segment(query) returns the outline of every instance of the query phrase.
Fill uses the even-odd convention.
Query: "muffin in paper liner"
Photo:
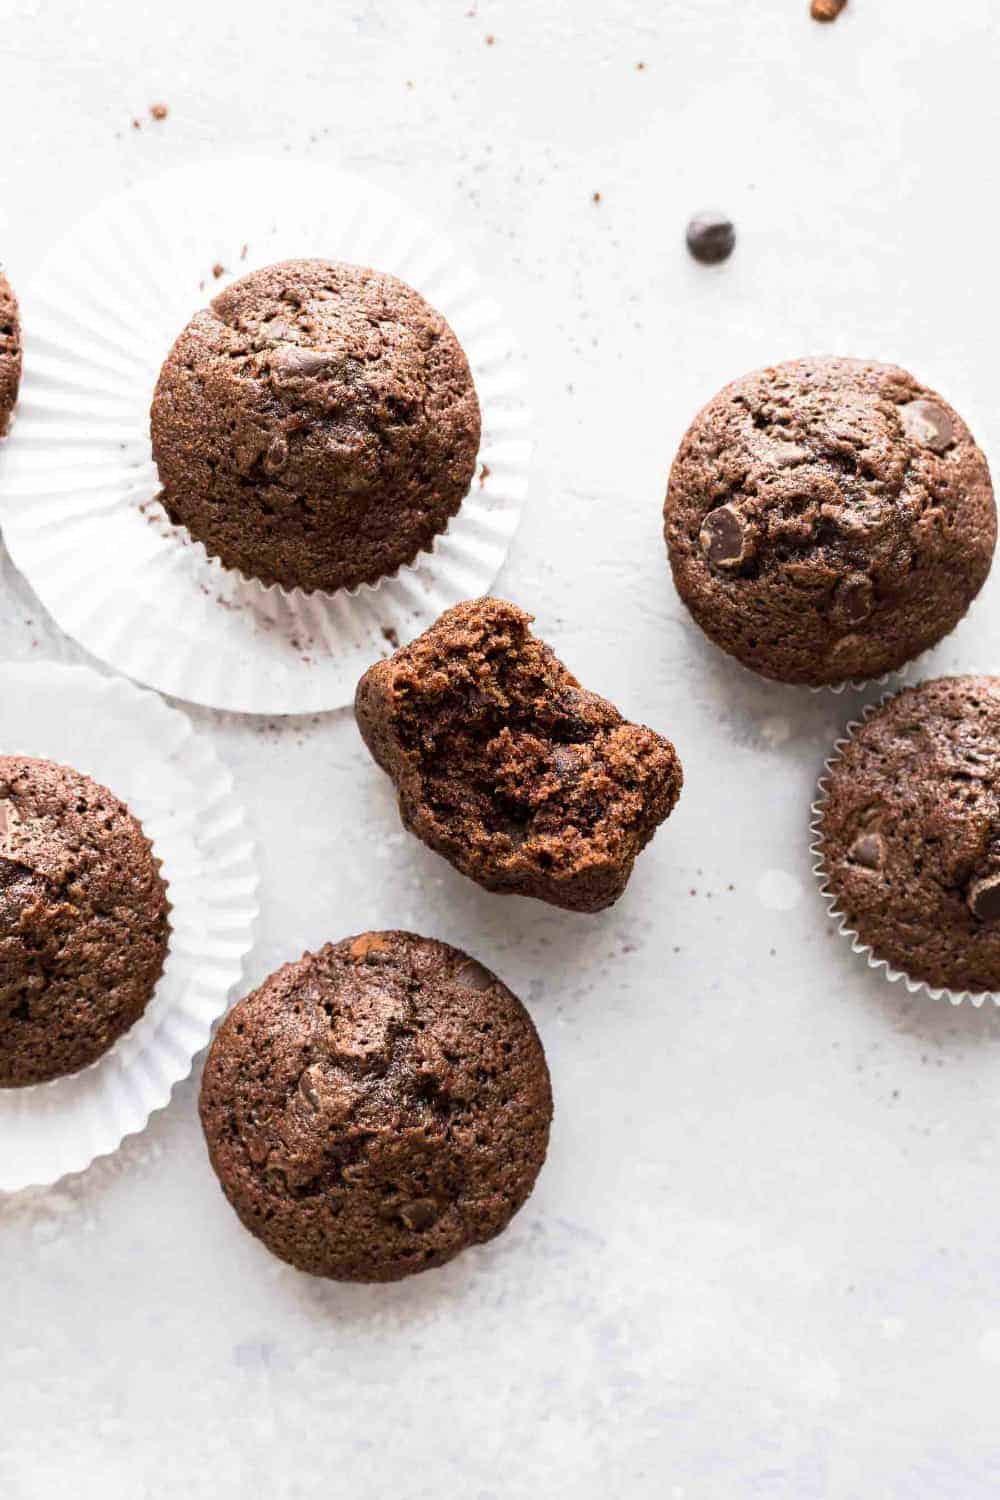
[[[244,960],[251,948],[258,909],[255,851],[231,776],[185,716],[152,693],[84,667],[54,662],[0,666],[0,742],[5,752],[35,756],[75,767],[115,793],[138,819],[159,864],[169,903],[170,932],[164,969],[142,1016],[99,1059],[77,1073],[26,1087],[0,1089],[0,1193],[48,1184],[117,1149],[124,1137],[142,1130],[153,1112],[168,1104],[174,1085],[186,1077],[242,974]]]
[[[173,170],[100,205],[58,242],[20,295],[24,365],[16,426],[0,449],[0,519],[11,556],[59,625],[90,652],[133,679],[180,698],[233,711],[274,714],[313,712],[345,706],[368,665],[429,626],[448,606],[488,592],[506,556],[526,497],[531,444],[522,363],[496,306],[463,260],[433,227],[380,189],[319,164],[247,159]],[[150,446],[149,411],[159,371],[181,330],[230,280],[277,261],[312,257],[344,261],[390,273],[416,289],[451,325],[468,359],[483,418],[475,478],[457,513],[428,549],[378,582],[329,594],[266,585],[224,565],[168,517],[158,498],[160,486]]]
[[[990,1000],[1000,1007],[1000,992],[957,990],[948,987],[931,985],[927,980],[914,978],[887,959],[879,957],[870,944],[864,942],[857,931],[851,928],[846,917],[837,907],[837,895],[830,890],[824,857],[822,824],[832,772],[857,731],[890,703],[907,684],[903,684],[900,688],[882,695],[878,700],[866,705],[859,718],[849,721],[844,732],[834,743],[833,752],[826,760],[817,785],[817,796],[811,807],[810,830],[811,834],[810,847],[813,858],[813,870],[821,896],[827,906],[828,914],[842,936],[850,941],[852,951],[864,957],[870,969],[881,970],[890,982],[902,982],[911,994],[923,993],[935,1000],[945,1000],[954,1006],[967,1002],[977,1009]]]

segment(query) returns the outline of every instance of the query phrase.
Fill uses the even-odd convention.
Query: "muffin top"
[[[157,863],[139,824],[126,807],[106,789],[75,770],[43,760],[0,756],[0,1087],[38,1083],[77,1071],[100,1057],[143,1013],[162,970],[168,943],[168,903]]]
[[[459,508],[473,476],[480,435],[480,411],[467,360],[449,325],[417,292],[393,277],[372,270],[323,260],[288,261],[253,272],[225,289],[180,334],[161,371],[151,411],[152,442],[167,512],[227,566],[286,588],[332,591],[377,581],[427,548]]]
[[[455,947],[392,930],[345,939],[280,969],[228,1014],[211,1045],[202,1081],[200,1110],[211,1162],[238,1217],[272,1252],[305,1272],[348,1281],[390,1281],[446,1262],[465,1247],[489,1240],[501,1231],[528,1197],[545,1157],[552,1110],[549,1077],[540,1041],[525,1008],[495,976]]]
[[[818,839],[826,890],[835,897],[834,909],[876,955],[915,979],[957,991],[1000,991],[1000,699],[1000,678],[967,676],[938,679],[905,689],[872,714],[851,737],[829,773]]]
[[[647,727],[626,721],[612,703],[582,687],[546,644],[531,635],[531,616],[505,600],[484,597],[451,608],[421,637],[370,669],[358,685],[355,707],[359,728],[375,760],[395,781],[404,825],[488,890],[531,896],[568,909],[593,912],[610,905],[623,893],[637,856],[675,806],[683,782],[680,762],[671,742]]]
[[[18,306],[12,288],[4,275],[0,272],[0,438],[5,433],[18,393],[21,371],[21,336]]]
[[[674,460],[664,512],[667,546],[677,590],[699,625],[722,648],[765,677],[816,686],[865,679],[893,670],[940,640],[961,618],[988,575],[996,538],[996,513],[988,465],[960,417],[938,396],[897,367],[847,359],[794,360],[749,375],[722,390],[693,421]]]

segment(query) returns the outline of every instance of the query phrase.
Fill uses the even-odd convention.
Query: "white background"
[[[991,0],[854,0],[833,27],[810,22],[807,0],[547,0],[399,0],[38,4],[0,6],[0,255],[16,287],[54,236],[100,196],[165,167],[232,152],[285,153],[313,162],[318,195],[329,164],[362,173],[440,219],[491,281],[530,360],[539,444],[529,510],[497,589],[536,612],[540,631],[585,681],[676,740],[688,777],[682,801],[611,913],[587,918],[481,892],[400,831],[389,785],[367,759],[348,713],[281,722],[193,714],[235,772],[262,846],[264,916],[247,983],[307,947],[373,926],[401,925],[457,942],[497,969],[533,1010],[549,1054],[558,1106],[549,1161],[529,1204],[499,1242],[394,1288],[346,1288],[301,1277],[272,1259],[238,1227],[207,1168],[190,1081],[141,1138],[61,1187],[0,1201],[0,1493],[4,1500],[347,1495],[362,1500],[590,1500],[609,1495],[630,1500],[984,1500],[1000,1491],[1000,1198],[995,1145],[1000,1058],[998,1015],[912,997],[865,968],[828,926],[807,857],[808,806],[826,748],[861,698],[797,692],[755,680],[702,642],[673,595],[660,538],[660,505],[670,458],[693,411],[731,376],[782,357],[831,351],[900,361],[952,399],[997,460],[995,170],[999,20]],[[8,563],[0,580],[0,654],[17,660],[71,655]],[[992,667],[1000,600],[997,583],[922,671]],[[686,258],[681,235],[690,212],[716,202],[736,218],[741,240],[729,266],[707,271]]]

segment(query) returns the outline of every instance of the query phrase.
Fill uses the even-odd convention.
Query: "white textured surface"
[[[345,713],[275,724],[195,712],[236,774],[263,845],[264,913],[253,978],[310,944],[373,924],[404,923],[472,948],[532,1006],[551,1060],[558,1106],[550,1159],[533,1198],[503,1239],[415,1282],[381,1290],[326,1287],[281,1268],[239,1230],[208,1173],[188,1083],[142,1137],[77,1181],[0,1205],[0,1492],[5,1500],[290,1497],[511,1500],[992,1500],[1000,1488],[1000,1272],[996,1134],[1000,1020],[993,1007],[953,1009],[888,984],[839,939],[812,884],[807,826],[817,775],[859,695],[805,695],[757,682],[703,645],[676,601],[665,567],[657,517],[669,459],[693,410],[729,377],[771,359],[825,350],[899,359],[953,399],[996,461],[1000,451],[994,344],[996,227],[989,163],[1000,115],[995,73],[1000,23],[992,0],[854,0],[832,28],[809,22],[806,0],[551,1],[475,0],[301,0],[293,7],[181,1],[157,9],[98,0],[83,8],[9,4],[1,27],[4,257],[16,282],[92,194],[225,149],[294,154],[360,172],[438,218],[493,279],[529,359],[539,442],[531,497],[501,583],[585,680],[676,738],[688,771],[684,797],[615,910],[592,920],[482,894],[398,831],[390,788],[368,763]],[[0,591],[0,645],[7,656],[53,655],[59,648],[30,594],[7,568]],[[709,272],[688,262],[680,242],[688,213],[715,200],[736,216],[742,237],[730,266]],[[983,666],[1000,636],[1000,578],[967,621],[930,659],[930,669]],[[162,96],[171,117],[133,132],[129,118]]]

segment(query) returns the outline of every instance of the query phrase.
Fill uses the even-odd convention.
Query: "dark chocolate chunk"
[[[750,534],[742,519],[732,505],[725,505],[709,513],[701,527],[700,542],[710,566],[736,569],[745,561],[750,549]]]
[[[854,863],[868,869],[875,870],[880,869],[884,861],[885,851],[884,842],[880,834],[868,832],[859,836],[851,846],[849,852],[849,859]]]
[[[937,403],[923,399],[917,399],[899,407],[899,414],[906,436],[917,445],[928,448],[937,453],[943,453],[956,442],[954,428],[948,413]]]
[[[686,240],[689,251],[694,258],[704,264],[715,264],[727,260],[735,246],[735,229],[733,223],[723,214],[709,211],[694,216],[687,225]]]
[[[428,1229],[436,1222],[439,1215],[437,1206],[433,1199],[423,1198],[404,1203],[398,1208],[398,1216],[408,1229],[419,1232]]]
[[[857,576],[846,578],[838,588],[837,597],[847,621],[853,625],[859,624],[871,614],[874,601],[872,582],[866,576]]]
[[[982,922],[991,922],[1000,918],[1000,874],[994,874],[974,881],[968,891],[968,905],[974,916]]]
[[[497,983],[496,976],[475,960],[469,959],[461,965],[455,975],[456,982],[465,988],[475,991],[486,991],[494,987]]]

